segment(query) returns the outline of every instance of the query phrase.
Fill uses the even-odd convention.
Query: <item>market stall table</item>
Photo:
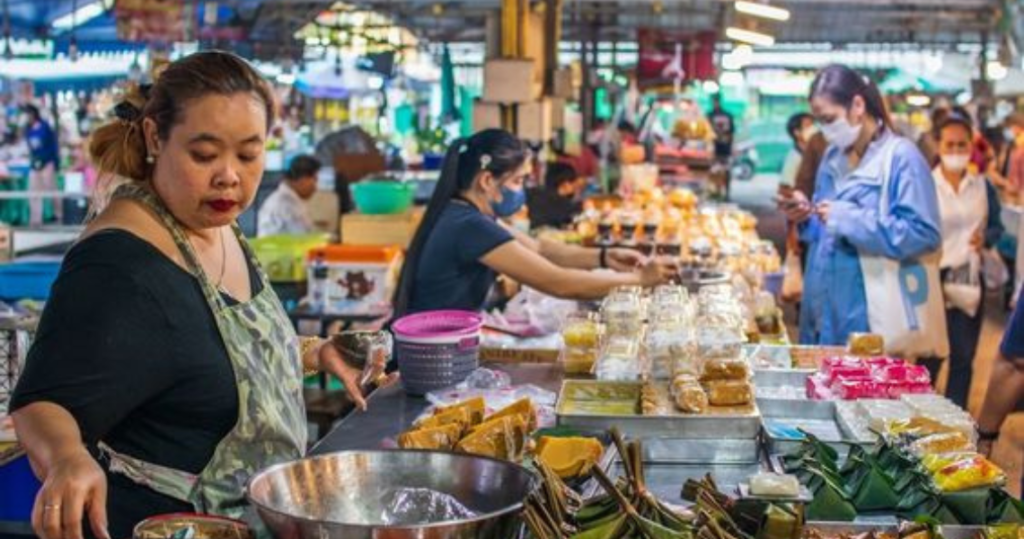
[[[406,429],[431,405],[425,398],[407,395],[399,384],[375,391],[369,398],[367,412],[353,412],[344,419],[312,449],[311,454],[318,455],[337,451],[379,449],[384,439],[393,438]],[[562,374],[559,366],[551,364],[509,364],[494,366],[510,375],[513,384],[532,384],[551,391],[557,391],[562,381]]]

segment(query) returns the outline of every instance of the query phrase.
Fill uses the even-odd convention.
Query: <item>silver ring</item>
[[[53,509],[59,509],[62,505],[58,503],[56,504],[44,504],[44,508],[43,506],[44,511],[50,510]]]

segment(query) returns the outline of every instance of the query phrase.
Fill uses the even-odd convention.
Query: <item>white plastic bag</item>
[[[981,261],[978,255],[974,254],[970,257],[969,263],[964,266],[947,270],[943,276],[943,290],[947,307],[955,308],[960,310],[972,317],[976,315],[980,306],[982,295],[982,288],[980,280],[981,267]]]
[[[1003,289],[1010,280],[1010,275],[1007,267],[997,250],[991,248],[982,250],[981,255],[981,270],[984,284],[986,289],[993,291],[999,291]]]
[[[796,302],[801,300],[803,293],[803,276],[800,256],[794,252],[788,252],[785,259],[784,268],[785,274],[782,285],[781,292],[781,299],[785,302]]]

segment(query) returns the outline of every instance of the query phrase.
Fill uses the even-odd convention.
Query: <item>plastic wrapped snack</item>
[[[921,460],[921,464],[924,469],[933,474],[946,467],[957,462],[977,456],[978,453],[967,451],[969,452],[957,452],[938,454],[925,455]]]
[[[975,455],[949,464],[934,473],[933,478],[936,486],[943,492],[956,492],[975,488],[996,486],[1005,483],[1006,476],[1003,470],[980,455]]]
[[[754,393],[752,385],[746,381],[724,380],[706,382],[705,387],[708,397],[709,403],[714,406],[739,406],[746,405],[752,402]]]
[[[709,404],[709,399],[707,394],[701,386],[694,381],[694,382],[674,386],[674,400],[677,408],[684,413],[693,414],[701,414],[705,412]]]
[[[641,367],[639,355],[639,346],[635,338],[613,336],[606,341],[594,369],[597,379],[602,380],[622,381],[635,380],[639,378],[641,373]]]
[[[399,435],[397,442],[401,449],[451,450],[459,440],[463,431],[462,427],[456,423],[437,427],[416,429]]]
[[[656,379],[669,379],[675,371],[675,362],[690,360],[697,354],[691,333],[683,330],[669,331],[657,329],[648,334],[645,344],[645,355],[651,366],[650,376]]]
[[[794,498],[800,495],[800,482],[796,476],[770,473],[759,473],[750,477],[749,484],[750,493],[755,496]]]
[[[706,382],[720,380],[737,380],[741,381],[748,380],[751,375],[748,363],[742,359],[713,359],[705,362],[703,368],[702,381]]]
[[[970,439],[964,434],[960,432],[949,432],[928,436],[920,439],[912,443],[910,448],[912,452],[919,456],[934,454],[977,450],[976,449]]]
[[[849,336],[848,343],[848,349],[850,354],[861,356],[879,356],[884,354],[884,338],[880,335],[868,333],[853,333]]]

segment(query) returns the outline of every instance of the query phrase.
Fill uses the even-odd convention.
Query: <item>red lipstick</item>
[[[235,201],[226,199],[219,199],[207,202],[208,205],[214,210],[221,213],[229,212],[237,206],[237,204]]]

